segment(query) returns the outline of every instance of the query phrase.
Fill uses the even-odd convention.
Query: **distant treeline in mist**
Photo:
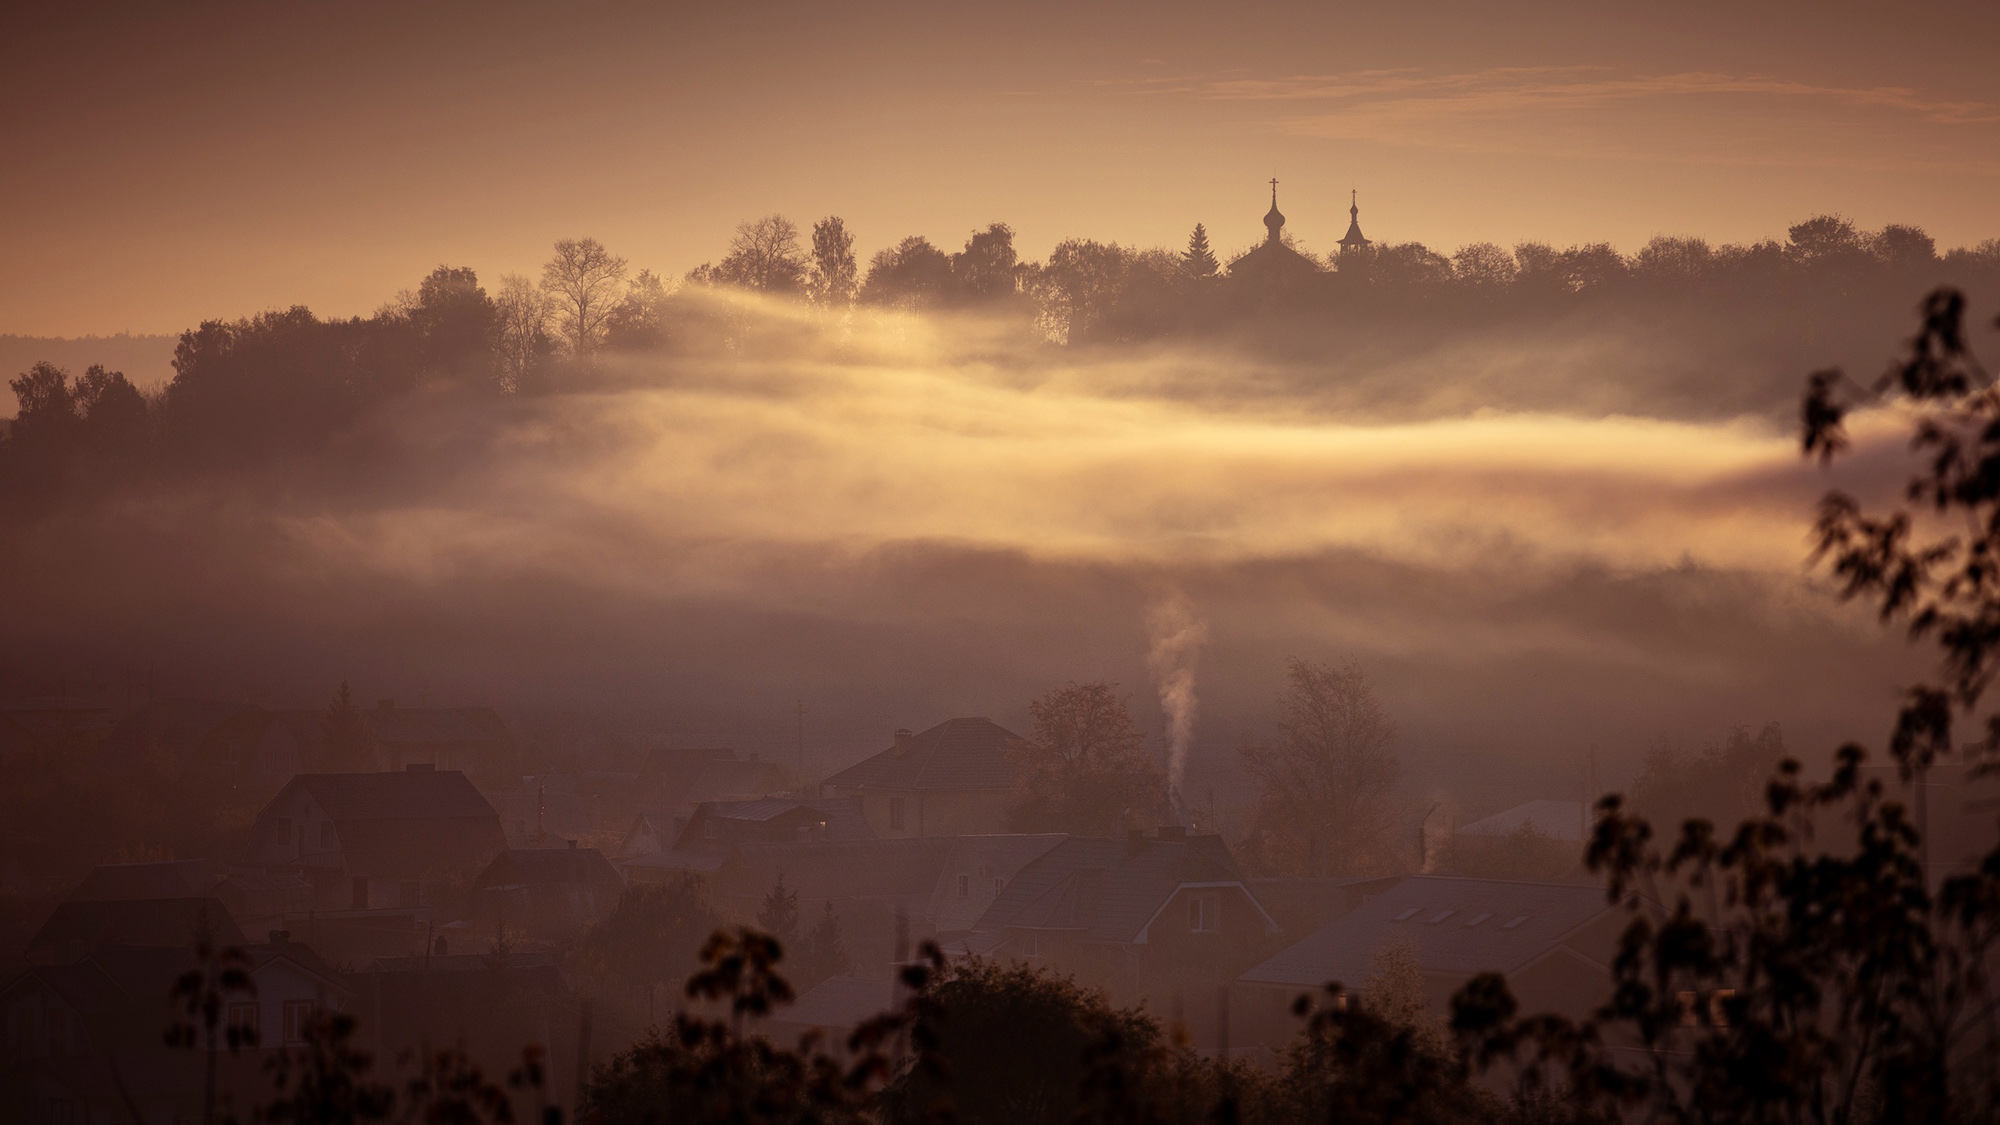
[[[1021,259],[1008,225],[993,223],[951,253],[915,235],[859,262],[846,224],[830,216],[805,231],[778,215],[741,224],[722,259],[690,269],[677,284],[588,238],[558,241],[538,280],[507,274],[489,291],[470,268],[441,266],[367,318],[321,319],[301,305],[231,322],[213,319],[181,334],[171,382],[149,394],[118,370],[37,362],[10,380],[21,406],[0,444],[0,505],[20,513],[134,482],[293,464],[366,464],[363,423],[417,392],[498,400],[594,389],[634,377],[621,355],[739,354],[759,336],[795,336],[801,323],[838,333],[859,311],[978,318],[1013,346],[1075,356],[1114,347],[1217,346],[1259,361],[1312,365],[1289,389],[1317,393],[1348,379],[1377,399],[1416,394],[1393,361],[1477,331],[1540,339],[1637,324],[1698,352],[1700,339],[1758,362],[1772,339],[1833,351],[1848,337],[1890,338],[1875,322],[1898,316],[1929,286],[1947,282],[1978,293],[2000,288],[2000,238],[1941,254],[1923,230],[1894,224],[1870,233],[1837,216],[1818,216],[1789,228],[1787,240],[1713,246],[1698,237],[1658,237],[1630,256],[1605,243],[1567,247],[1473,243],[1448,255],[1414,242],[1373,244],[1318,258],[1280,237],[1223,262],[1198,224],[1180,252],[1068,239],[1040,262]],[[1690,354],[1656,391],[1663,412],[1715,416],[1792,409],[1796,364],[1764,364],[1777,378],[1705,373],[1712,354]],[[1570,380],[1538,399],[1517,379],[1491,405],[1587,409],[1596,401]],[[1455,359],[1430,384],[1468,376]],[[1641,401],[1612,407],[1647,414],[1654,404]]]

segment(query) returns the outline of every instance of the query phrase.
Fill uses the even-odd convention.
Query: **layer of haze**
[[[1147,666],[1164,592],[1202,635],[1194,760],[1223,761],[1242,737],[1267,731],[1287,656],[1361,660],[1383,692],[1413,758],[1506,772],[1507,784],[1534,789],[1536,768],[1565,779],[1593,746],[1614,774],[1660,737],[1699,744],[1736,725],[1780,721],[1801,749],[1876,733],[1918,661],[1867,618],[1844,610],[1806,579],[1807,520],[1827,477],[1800,461],[1792,435],[1770,422],[1522,408],[1523,398],[1567,390],[1588,403],[1605,369],[1547,354],[1506,357],[1541,370],[1542,386],[1450,367],[1460,393],[1446,405],[1281,391],[1286,372],[1228,349],[1050,349],[978,321],[857,312],[843,324],[821,324],[795,306],[734,300],[741,332],[717,347],[607,360],[606,388],[496,401],[427,394],[396,402],[334,485],[302,490],[275,478],[153,494],[40,524],[13,537],[3,561],[16,599],[5,632],[16,687],[60,668],[79,681],[305,703],[347,676],[367,695],[500,704],[518,715],[568,714],[599,729],[644,729],[774,751],[791,747],[798,701],[809,711],[809,765],[824,769],[878,748],[889,729],[980,713],[1025,730],[1027,700],[1068,679],[1118,679],[1161,750],[1168,730]],[[1841,481],[1873,489],[1893,444],[1877,421]]]
[[[1343,231],[1348,188],[1358,188],[1370,236],[1449,249],[1474,240],[1612,241],[1628,251],[1658,233],[1697,233],[1718,242],[1773,237],[1807,214],[1842,210],[1867,227],[1914,222],[1949,247],[1991,236],[2000,153],[2000,7],[1970,0],[1947,4],[1497,4],[1451,0],[1407,5],[1252,4],[282,5],[10,5],[0,17],[0,151],[11,172],[0,180],[0,332],[44,336],[178,331],[200,320],[304,302],[324,315],[359,314],[441,261],[474,266],[484,278],[534,268],[555,238],[589,234],[671,275],[718,255],[734,223],[761,214],[843,215],[867,253],[912,233],[951,247],[988,221],[1012,222],[1030,258],[1072,235],[1145,246],[1178,244],[1198,220],[1229,250],[1259,237],[1266,178],[1281,176],[1290,232],[1322,251]]]

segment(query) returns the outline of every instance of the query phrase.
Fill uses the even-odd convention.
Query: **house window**
[[[291,1000],[285,1002],[283,1010],[284,1016],[284,1041],[289,1044],[303,1043],[315,1006],[312,1000]]]
[[[967,874],[957,874],[956,879],[956,894],[959,899],[969,898],[971,876]]]
[[[324,851],[329,851],[337,848],[337,837],[335,827],[331,821],[321,822],[319,836],[319,847]]]
[[[905,799],[900,797],[891,797],[889,801],[889,827],[894,830],[902,830],[905,826]]]
[[[1210,894],[1197,894],[1189,898],[1189,919],[1190,931],[1198,933],[1209,933],[1218,932],[1220,928],[1220,899],[1218,895]]]
[[[703,829],[703,838],[709,840],[720,840],[720,823],[712,817],[704,820]]]
[[[229,1004],[227,1012],[227,1033],[232,1042],[245,1046],[262,1046],[259,1005],[254,1002],[236,1002]]]
[[[291,847],[295,843],[292,818],[287,817],[278,817],[275,822],[276,832],[284,847]]]

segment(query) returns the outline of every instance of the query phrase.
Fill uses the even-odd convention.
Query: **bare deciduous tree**
[[[1253,849],[1267,868],[1293,874],[1368,873],[1388,866],[1386,796],[1401,770],[1393,753],[1396,731],[1358,664],[1328,665],[1293,658],[1288,665],[1288,687],[1281,699],[1284,715],[1276,741],[1243,747],[1246,768],[1262,782],[1263,792],[1256,816]]]
[[[764,293],[793,293],[799,290],[805,278],[806,262],[799,245],[796,225],[776,214],[738,225],[728,254],[716,268],[714,277],[721,282]]]
[[[627,269],[626,259],[615,256],[594,239],[586,238],[578,240],[559,240],[555,245],[555,256],[544,266],[540,289],[550,297],[557,328],[576,358],[587,359],[602,339],[610,313],[615,308]]]
[[[1143,752],[1143,737],[1111,683],[1094,682],[1054,688],[1029,704],[1034,723],[1034,741],[1011,747],[1010,756],[1022,773],[1023,797],[1014,817],[1023,830],[1100,835],[1118,833],[1136,813],[1152,810],[1161,792],[1161,774]]]
[[[504,275],[495,299],[496,315],[496,348],[501,388],[510,393],[519,390],[536,363],[553,349],[548,333],[551,310],[550,297],[526,278],[518,275]]]

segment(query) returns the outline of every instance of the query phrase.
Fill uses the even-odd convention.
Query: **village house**
[[[426,897],[426,883],[470,880],[506,848],[497,813],[462,772],[413,766],[397,772],[301,775],[295,778],[263,809],[252,825],[245,863],[265,870],[297,872],[314,885],[317,910],[413,909],[433,905]]]
[[[558,941],[573,940],[613,911],[625,887],[623,878],[599,850],[575,847],[573,841],[568,847],[505,850],[474,879],[468,896],[473,934],[517,932],[531,940]]]
[[[1150,836],[1135,832],[1125,839],[1070,837],[1024,865],[974,924],[962,947],[966,952],[1028,961],[1103,983],[1119,1002],[1149,1001],[1158,1011],[1179,1007],[1195,996],[1187,1023],[1199,1041],[1214,1030],[1196,1016],[1212,1011],[1214,991],[1278,947],[1280,928],[1250,890],[1222,838],[1167,825]]]
[[[1019,773],[1008,751],[1024,740],[985,717],[953,718],[921,732],[896,731],[891,747],[827,778],[821,787],[828,796],[859,798],[867,822],[877,837],[953,836],[1005,832],[1019,794]]]
[[[1245,1034],[1272,1045],[1288,1041],[1299,1029],[1289,1007],[1301,992],[1317,992],[1333,981],[1360,990],[1384,948],[1405,944],[1413,951],[1423,976],[1427,1003],[1433,1015],[1448,1012],[1450,995],[1476,973],[1490,970],[1505,975],[1524,1011],[1550,1011],[1581,1016],[1606,999],[1617,939],[1631,916],[1608,902],[1602,886],[1411,875],[1240,975],[1237,993],[1242,1002]]]
[[[106,947],[66,963],[31,967],[0,991],[0,1117],[11,1120],[93,1125],[130,1122],[135,1107],[146,1122],[168,1123],[200,1120],[204,1094],[204,1060],[199,1052],[166,1047],[162,1033],[177,1018],[169,997],[177,979],[196,964],[190,946]],[[252,1104],[270,1091],[264,1064],[276,1050],[301,1042],[308,1018],[317,1011],[347,1009],[353,993],[342,976],[312,950],[277,934],[270,943],[242,946],[254,992],[225,997],[224,1023],[248,1031],[250,1046],[220,1058],[218,1090],[240,1107]]]
[[[943,867],[925,914],[939,942],[948,952],[968,939],[979,918],[984,915],[1023,867],[1044,855],[1069,837],[1061,833],[995,834],[958,837],[941,842],[947,845]]]
[[[30,965],[71,964],[98,950],[114,946],[191,948],[199,931],[205,927],[221,944],[242,944],[246,938],[221,901],[213,897],[98,899],[60,902],[30,940],[25,955]]]

